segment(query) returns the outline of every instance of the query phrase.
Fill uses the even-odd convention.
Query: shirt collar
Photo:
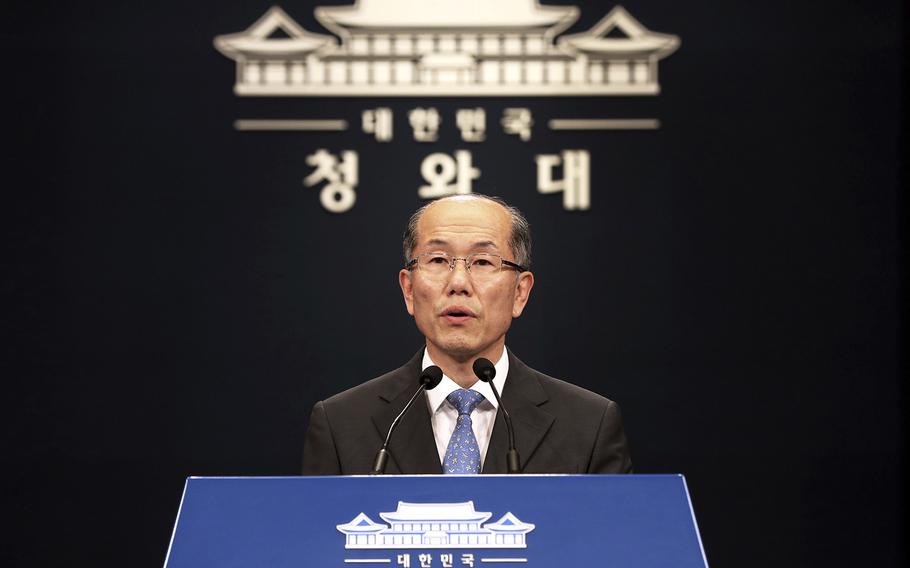
[[[431,413],[435,413],[445,401],[449,394],[461,387],[449,377],[443,373],[443,378],[437,387],[426,392],[428,403]],[[493,380],[498,392],[502,395],[509,368],[507,349],[503,348],[502,355],[495,364],[496,375]],[[484,396],[494,409],[498,409],[498,403],[489,384],[479,380],[470,388]],[[435,364],[430,357],[428,352],[425,348],[421,369],[425,369]]]

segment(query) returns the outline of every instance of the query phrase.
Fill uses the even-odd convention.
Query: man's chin
[[[476,341],[471,341],[467,338],[461,337],[452,337],[436,343],[436,348],[452,358],[459,360],[466,360],[475,356],[480,352],[480,347]]]

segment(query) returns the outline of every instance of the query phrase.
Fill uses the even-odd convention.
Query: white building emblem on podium
[[[681,44],[678,36],[650,31],[618,5],[590,30],[556,38],[577,20],[580,12],[576,6],[541,6],[537,0],[359,0],[353,5],[315,8],[315,18],[336,36],[308,32],[279,7],[273,7],[245,31],[216,37],[213,45],[223,54],[237,62],[235,93],[250,96],[497,96],[652,95],[659,93],[658,61],[674,52]]]
[[[397,511],[378,513],[388,524],[376,523],[362,512],[348,523],[337,525],[337,530],[346,536],[345,549],[482,548],[526,548],[526,534],[534,530],[535,525],[521,521],[510,512],[505,513],[500,519],[492,523],[483,524],[491,517],[492,513],[475,511],[473,501],[461,503],[408,503],[399,501]]]

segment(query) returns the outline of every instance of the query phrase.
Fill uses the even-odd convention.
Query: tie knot
[[[457,389],[447,396],[446,400],[458,411],[459,415],[467,414],[470,415],[473,411],[485,398],[482,394],[476,391],[468,389]]]

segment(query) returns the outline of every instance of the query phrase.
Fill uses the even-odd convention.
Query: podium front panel
[[[602,566],[614,568],[703,568],[707,566],[684,478],[679,475],[485,475],[477,476],[384,476],[249,478],[188,478],[165,564],[166,568],[236,568],[371,567],[441,568],[519,565],[533,567]]]

